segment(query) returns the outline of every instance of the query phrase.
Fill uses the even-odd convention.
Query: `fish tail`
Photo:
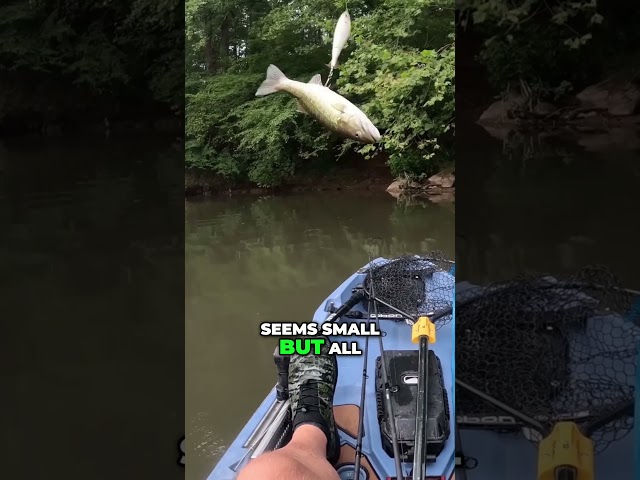
[[[267,68],[266,79],[262,83],[256,92],[254,96],[263,96],[278,92],[280,89],[281,85],[287,78],[284,74],[279,68],[272,64]]]

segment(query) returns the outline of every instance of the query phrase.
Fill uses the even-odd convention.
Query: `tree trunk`
[[[220,49],[220,56],[223,64],[227,64],[227,60],[229,56],[230,40],[230,28],[232,23],[233,17],[233,13],[228,13],[225,17],[220,28],[220,35],[219,33],[220,43],[219,47]]]
[[[211,36],[207,36],[205,39],[204,50],[204,54],[205,64],[207,72],[211,74],[215,73],[216,63],[213,50],[213,46]]]

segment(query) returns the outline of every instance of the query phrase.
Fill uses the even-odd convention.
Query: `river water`
[[[259,323],[266,321],[305,321],[311,319],[316,308],[341,282],[368,261],[367,238],[380,237],[378,256],[385,256],[441,250],[451,257],[454,250],[454,203],[435,204],[420,200],[407,205],[386,194],[349,194],[348,193],[308,194],[259,198],[244,196],[186,202],[186,409],[188,448],[187,478],[195,480],[206,478],[221,455],[275,383],[275,369],[272,358],[276,340],[259,336]]]
[[[0,339],[3,408],[0,412],[1,436],[4,453],[2,471],[4,478],[49,478],[62,471],[69,478],[138,478],[177,479],[184,474],[178,463],[177,441],[184,432],[184,381],[183,216],[184,188],[181,179],[184,159],[180,148],[173,148],[165,138],[129,138],[18,139],[0,143],[0,310],[3,321]]]
[[[640,288],[637,265],[630,260],[640,240],[640,230],[636,228],[640,198],[640,149],[633,144],[620,143],[617,136],[607,142],[601,138],[602,147],[593,152],[571,142],[544,141],[538,135],[524,136],[505,145],[490,136],[479,127],[462,124],[458,126],[459,136],[465,140],[456,144],[457,164],[456,250],[457,254],[457,279],[483,283],[507,279],[519,273],[571,272],[583,265],[596,263],[609,266],[628,288]]]

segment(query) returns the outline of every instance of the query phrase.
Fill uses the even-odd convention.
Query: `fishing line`
[[[330,67],[330,71],[326,81],[324,85],[324,86],[328,88],[328,86],[331,80],[333,73],[334,70],[333,67]]]

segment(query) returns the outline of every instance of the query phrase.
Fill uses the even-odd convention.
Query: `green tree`
[[[479,59],[487,68],[489,80],[499,92],[513,87],[518,88],[535,97],[555,100],[592,82],[598,81],[609,72],[625,65],[637,64],[637,45],[640,38],[640,33],[634,24],[638,14],[638,4],[621,0],[609,0],[605,3],[594,0],[462,0],[460,14],[461,26],[479,31],[485,39],[480,51]]]
[[[90,116],[100,120],[105,115],[117,114],[128,108],[135,109],[146,107],[180,110],[184,102],[183,91],[184,73],[181,68],[184,37],[180,26],[183,22],[183,2],[176,0],[137,0],[133,2],[60,0],[34,0],[26,1],[8,0],[0,5],[0,114],[9,117],[27,116],[37,123],[53,120],[80,121]]]
[[[342,66],[334,75],[333,88],[359,106],[381,130],[384,140],[377,146],[365,146],[341,139],[323,129],[317,122],[296,112],[294,100],[283,94],[256,100],[254,95],[270,63],[276,64],[289,78],[306,81],[318,72],[327,77],[333,31],[338,17],[345,7],[345,1],[327,0],[247,0],[232,2],[225,0],[187,0],[186,11],[187,166],[210,170],[225,178],[250,181],[260,185],[273,186],[280,184],[309,164],[329,166],[348,151],[369,156],[383,152],[394,174],[418,176],[432,173],[451,159],[454,101],[453,2],[440,0],[351,0],[347,5],[352,18],[351,40],[341,55]]]

